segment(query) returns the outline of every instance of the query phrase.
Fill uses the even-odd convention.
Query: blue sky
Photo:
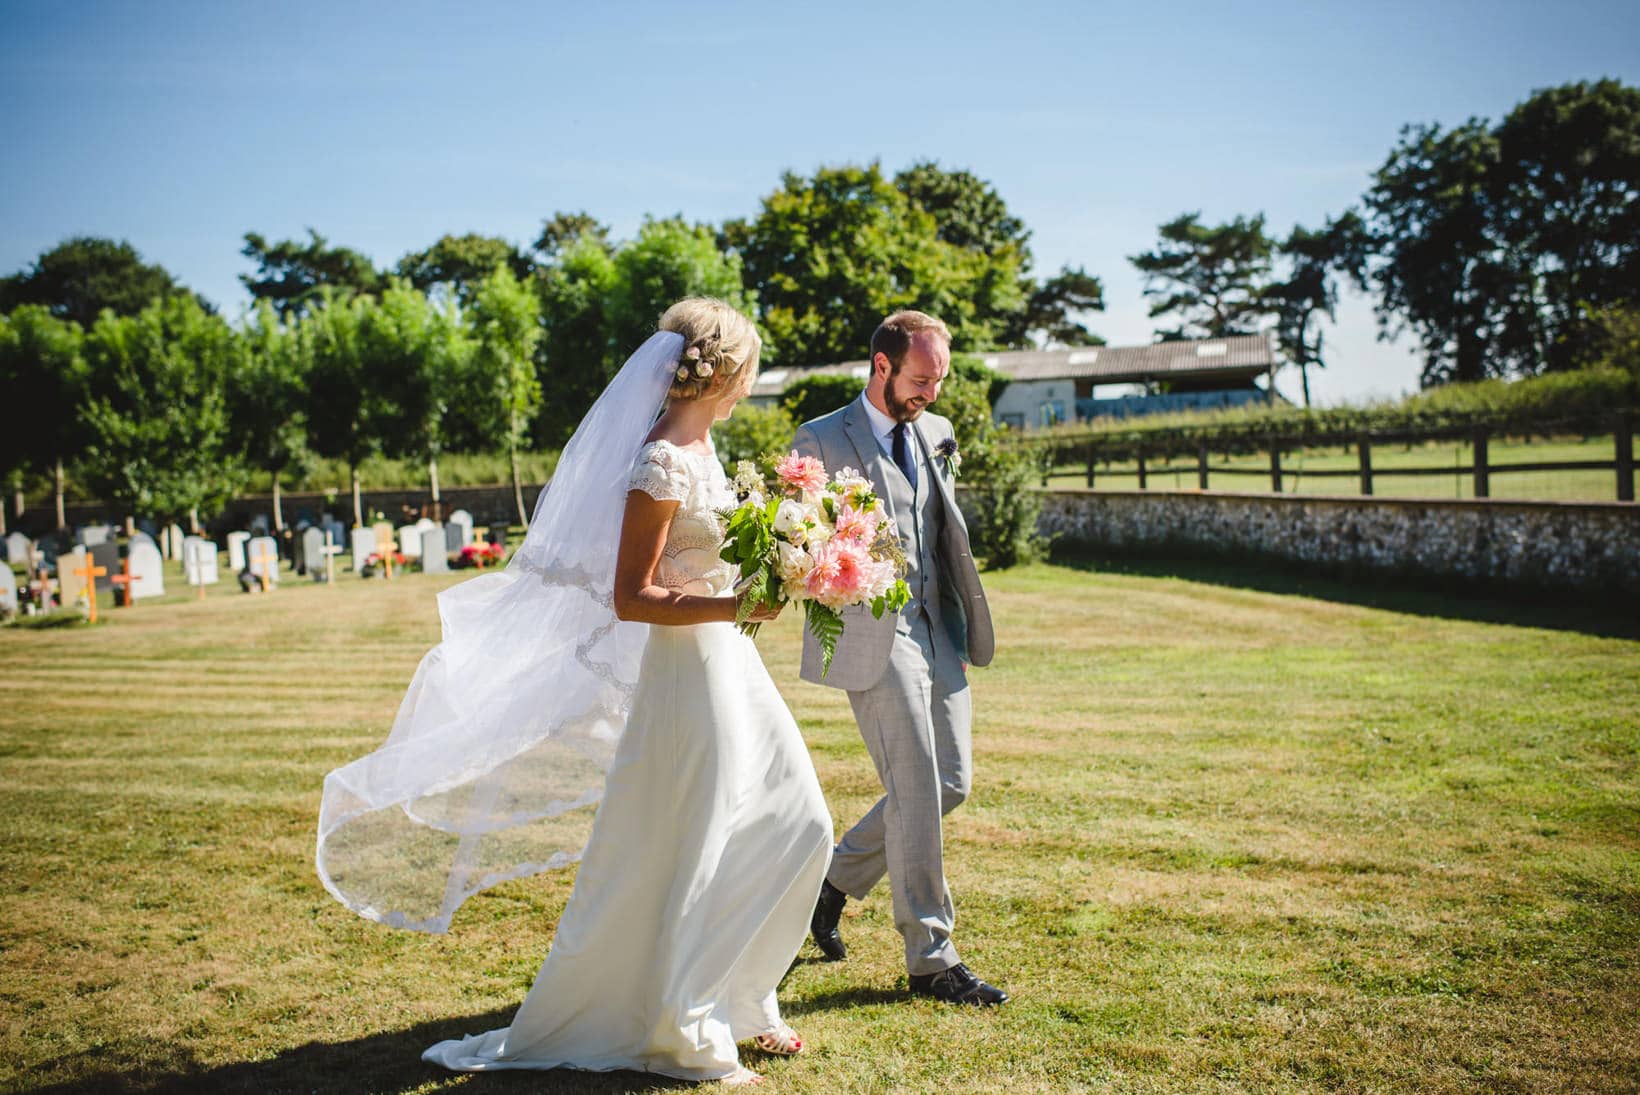
[[[243,307],[241,235],[298,236],[309,226],[388,265],[448,232],[482,231],[526,244],[552,211],[586,209],[627,237],[648,213],[713,222],[754,213],[783,170],[878,159],[890,172],[924,158],[989,179],[1029,227],[1039,273],[1076,263],[1105,279],[1107,310],[1090,324],[1114,343],[1149,341],[1152,326],[1128,255],[1153,246],[1157,224],[1190,209],[1212,221],[1262,210],[1277,232],[1336,213],[1357,199],[1406,122],[1499,118],[1535,88],[1607,75],[1640,84],[1640,4],[1611,2],[1221,3],[756,4],[0,3],[0,273],[16,272],[65,236],[91,234],[124,238],[235,316]],[[1331,337],[1333,364],[1314,384],[1323,402],[1393,395],[1416,386],[1417,365],[1405,346],[1379,343],[1368,301],[1347,299]]]

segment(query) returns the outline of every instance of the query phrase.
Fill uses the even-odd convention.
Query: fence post
[[[1140,450],[1137,455],[1137,464],[1138,486],[1140,490],[1147,490],[1147,471],[1144,451]]]
[[[1282,471],[1280,450],[1279,446],[1272,444],[1270,452],[1270,464],[1272,491],[1277,494],[1282,492]]]
[[[1363,435],[1358,444],[1360,479],[1360,493],[1365,496],[1371,496],[1373,492],[1373,472],[1371,452],[1371,441]]]
[[[1614,426],[1615,466],[1617,481],[1616,500],[1630,502],[1635,501],[1633,446],[1633,424],[1628,415],[1619,413],[1615,418]]]
[[[1095,452],[1094,448],[1090,443],[1087,452],[1086,484],[1089,489],[1094,488],[1095,480]]]
[[[1473,496],[1478,499],[1489,497],[1488,431],[1483,428],[1475,431],[1473,442],[1474,453],[1473,470]]]
[[[1198,477],[1199,489],[1206,491],[1209,487],[1208,452],[1206,442],[1204,441],[1198,444]]]

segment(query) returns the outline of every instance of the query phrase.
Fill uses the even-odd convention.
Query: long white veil
[[[493,884],[575,862],[583,850],[617,742],[625,726],[648,625],[620,622],[613,612],[613,574],[630,468],[669,391],[683,343],[683,336],[665,331],[652,336],[632,355],[577,428],[536,508],[524,543],[504,570],[477,576],[438,595],[443,641],[422,658],[384,746],[325,777],[315,862],[322,882],[337,899],[361,915],[397,927],[443,933],[462,901]]]

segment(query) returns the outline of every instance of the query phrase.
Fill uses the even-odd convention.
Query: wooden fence
[[[1467,429],[1379,430],[1347,437],[1331,434],[1240,436],[1192,439],[1182,432],[1158,431],[1153,439],[1137,439],[1130,431],[1117,440],[1091,435],[1084,439],[1063,437],[1039,441],[1042,486],[1047,486],[1051,475],[1068,467],[1085,467],[1086,486],[1096,488],[1100,476],[1136,477],[1140,490],[1146,490],[1151,476],[1195,474],[1199,489],[1208,490],[1214,478],[1225,476],[1267,478],[1271,492],[1282,493],[1284,482],[1293,475],[1283,467],[1283,454],[1324,445],[1350,445],[1358,457],[1355,469],[1303,469],[1303,478],[1357,478],[1361,495],[1373,496],[1376,476],[1471,476],[1474,498],[1491,497],[1491,475],[1506,472],[1606,471],[1613,474],[1616,501],[1635,501],[1634,437],[1635,417],[1624,411],[1599,424],[1613,432],[1613,459],[1495,463],[1489,459],[1489,441],[1505,432],[1491,426]],[[1397,466],[1375,472],[1373,462],[1374,446],[1456,440],[1468,441],[1474,450],[1470,464],[1431,466]],[[1244,456],[1255,451],[1268,455],[1268,468],[1209,467],[1213,456]],[[1590,429],[1593,424],[1584,419],[1540,425],[1539,431]],[[1194,447],[1193,459],[1180,451]],[[1022,443],[1033,443],[1027,434]]]

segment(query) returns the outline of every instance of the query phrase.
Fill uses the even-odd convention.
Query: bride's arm
[[[735,620],[736,600],[734,596],[706,596],[681,593],[664,588],[655,582],[655,575],[663,550],[670,521],[679,504],[675,501],[657,499],[642,490],[633,489],[628,494],[618,552],[613,591],[615,612],[621,620],[676,626]]]

